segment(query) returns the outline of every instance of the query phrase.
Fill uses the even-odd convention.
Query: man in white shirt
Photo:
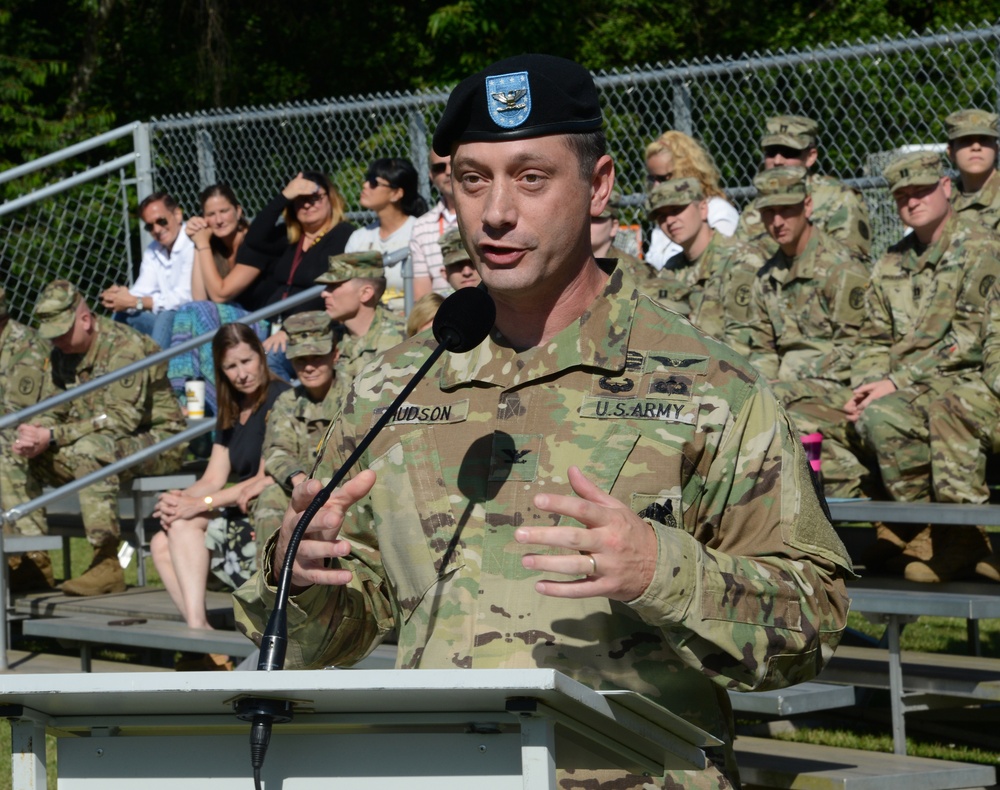
[[[164,349],[170,345],[173,317],[177,308],[192,301],[192,273],[195,249],[192,240],[184,231],[183,214],[175,199],[165,192],[155,192],[140,202],[139,215],[146,231],[154,238],[143,253],[138,276],[131,287],[117,285],[107,288],[101,295],[102,306],[116,313],[116,319],[151,337]]]
[[[440,196],[440,200],[432,209],[417,219],[410,240],[410,252],[412,264],[414,302],[431,291],[445,295],[449,293],[451,288],[442,273],[442,252],[438,241],[445,232],[457,226],[451,179],[450,160],[431,151],[429,158],[429,173],[431,181]]]

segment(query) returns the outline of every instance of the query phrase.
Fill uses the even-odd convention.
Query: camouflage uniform
[[[24,467],[31,484],[61,485],[84,476],[172,436],[186,427],[183,416],[166,374],[165,361],[72,400],[40,415],[34,422],[52,430],[54,442],[47,451],[30,460],[14,455]],[[95,333],[90,348],[83,354],[68,355],[55,348],[50,353],[50,373],[43,385],[42,398],[48,398],[144,358],[160,350],[152,339],[120,323],[94,315]],[[117,506],[120,477],[115,474],[80,491],[81,513],[89,542],[95,547],[117,544],[120,533]],[[74,310],[80,296],[74,286],[59,280],[45,289],[34,312],[41,322],[46,315]],[[129,470],[128,476],[162,474],[178,468],[183,452],[179,446]],[[27,492],[22,490],[14,495],[26,502]]]
[[[290,602],[289,665],[314,667],[358,661],[394,627],[399,628],[399,668],[555,668],[595,689],[634,689],[731,744],[731,715],[725,689],[766,689],[812,678],[828,660],[843,628],[848,604],[843,583],[850,562],[813,493],[801,446],[782,410],[745,360],[643,295],[621,270],[615,270],[589,310],[545,345],[516,353],[498,332],[466,356],[446,354],[438,371],[423,380],[350,474],[371,467],[380,477],[370,496],[349,509],[343,531],[356,547],[345,563],[356,574],[349,587],[311,587]],[[535,493],[572,494],[565,469],[575,463],[591,481],[644,517],[656,534],[662,561],[647,592],[627,605],[599,597],[571,600],[538,595],[532,586],[540,574],[522,568],[521,556],[539,549],[518,544],[512,534],[518,524],[559,523],[555,515],[534,511]],[[436,343],[415,337],[368,367],[356,384],[321,458],[318,477],[329,477],[391,400],[395,377],[425,360]],[[700,772],[669,772],[662,780],[583,770],[560,774],[560,787],[727,787],[737,774],[730,745],[709,750],[710,767]],[[258,639],[274,600],[269,550],[264,571],[235,594],[239,627]]]
[[[991,496],[986,480],[987,457],[1000,453],[1000,342],[1000,280],[990,290],[982,332],[983,354],[982,376],[973,376],[958,386],[952,388],[929,408],[929,425],[932,477],[935,501],[986,504]]]
[[[300,385],[279,395],[268,414],[265,435],[262,448],[266,471],[276,482],[268,487],[255,499],[252,513],[258,551],[262,549],[267,538],[280,527],[281,520],[289,504],[292,487],[291,478],[300,473],[307,475],[315,464],[319,448],[329,426],[336,417],[341,406],[335,381],[321,401],[314,401],[304,386]],[[293,315],[283,325],[289,336],[286,354],[289,360],[304,356],[329,354],[335,346],[329,318],[324,312],[309,312]]]
[[[823,444],[822,464],[824,487],[829,496],[858,496],[868,471],[849,449],[849,424],[842,407],[851,398],[850,371],[864,314],[864,294],[870,278],[865,264],[857,255],[813,225],[804,252],[792,259],[780,249],[768,260],[753,286],[749,318],[745,330],[749,336],[749,360],[772,384],[772,388],[802,435],[818,432],[834,440]],[[805,171],[802,167],[777,167],[757,175],[758,207],[801,204],[807,194]]]
[[[886,489],[895,500],[925,501],[930,499],[930,452],[927,409],[935,399],[975,378],[983,357],[980,334],[987,294],[1000,271],[997,235],[983,226],[952,214],[946,221],[939,239],[921,251],[914,233],[889,249],[875,266],[866,302],[869,320],[863,333],[865,344],[857,356],[854,369],[854,385],[890,379],[898,390],[874,401],[865,408],[855,426],[867,449],[877,457]]]
[[[952,205],[956,212],[978,220],[988,227],[995,229],[1000,225],[1000,175],[994,166],[992,174],[977,192],[969,193],[962,191],[961,174],[953,184]],[[945,120],[945,127],[950,146],[954,140],[969,136],[989,137],[997,140],[1000,136],[998,129],[1000,119],[996,114],[973,109],[958,111],[949,115]]]
[[[37,403],[40,399],[48,365],[49,343],[38,336],[35,331],[8,318],[5,294],[0,288],[0,324],[7,321],[0,331],[0,413],[10,414]],[[9,449],[16,438],[16,428],[9,428],[0,433],[0,510],[6,510],[39,496],[42,492],[37,482],[26,477],[26,464]],[[21,518],[12,525],[4,524],[5,534],[39,535],[48,531],[43,510],[36,510]]]
[[[870,257],[872,235],[868,209],[861,192],[830,176],[811,174],[808,178],[808,190],[813,203],[812,223],[866,260]],[[761,147],[781,145],[803,151],[816,147],[819,126],[814,120],[800,116],[778,116],[766,120],[767,133],[761,138]],[[768,234],[755,204],[751,203],[742,213],[736,233],[737,237],[762,248],[766,257],[773,255],[778,246]]]

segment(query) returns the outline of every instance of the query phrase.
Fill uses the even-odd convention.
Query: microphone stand
[[[287,606],[294,560],[305,530],[345,476],[446,349],[462,354],[480,344],[495,321],[495,306],[484,285],[475,288],[460,289],[443,302],[435,319],[434,334],[438,344],[323,489],[316,496],[303,512],[290,538],[276,589],[276,602],[262,637],[257,670],[269,672],[283,669],[287,645]],[[233,702],[237,718],[252,723],[250,737],[251,761],[256,789],[260,790],[260,773],[268,746],[273,722],[284,723],[292,719],[292,701],[269,698],[247,697]]]

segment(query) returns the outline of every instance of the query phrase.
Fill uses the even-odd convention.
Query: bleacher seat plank
[[[247,656],[256,649],[254,644],[239,632],[207,629],[193,629],[175,621],[151,620],[125,625],[111,625],[117,619],[102,615],[77,613],[66,617],[56,617],[27,620],[22,624],[23,632],[27,635],[77,642],[168,650],[226,654],[237,656]]]
[[[996,783],[996,770],[992,766],[950,761],[744,736],[739,736],[735,743],[736,757],[744,787],[787,788],[794,790],[952,790],[989,787]]]
[[[851,686],[817,682],[804,682],[786,688],[756,692],[729,692],[730,701],[736,712],[783,717],[853,706],[855,702],[855,689]]]
[[[964,655],[910,651],[901,651],[903,690],[908,693],[921,693],[955,697],[978,701],[1000,701],[1000,659]],[[889,688],[889,677],[888,673],[889,651],[884,649],[841,645],[818,678],[823,682],[838,683],[875,688]]]

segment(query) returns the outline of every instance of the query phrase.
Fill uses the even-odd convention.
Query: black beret
[[[433,138],[433,150],[440,156],[449,156],[454,143],[462,141],[502,141],[550,135],[596,131],[603,125],[597,88],[589,71],[573,61],[545,54],[525,54],[501,60],[461,82],[452,92]]]

